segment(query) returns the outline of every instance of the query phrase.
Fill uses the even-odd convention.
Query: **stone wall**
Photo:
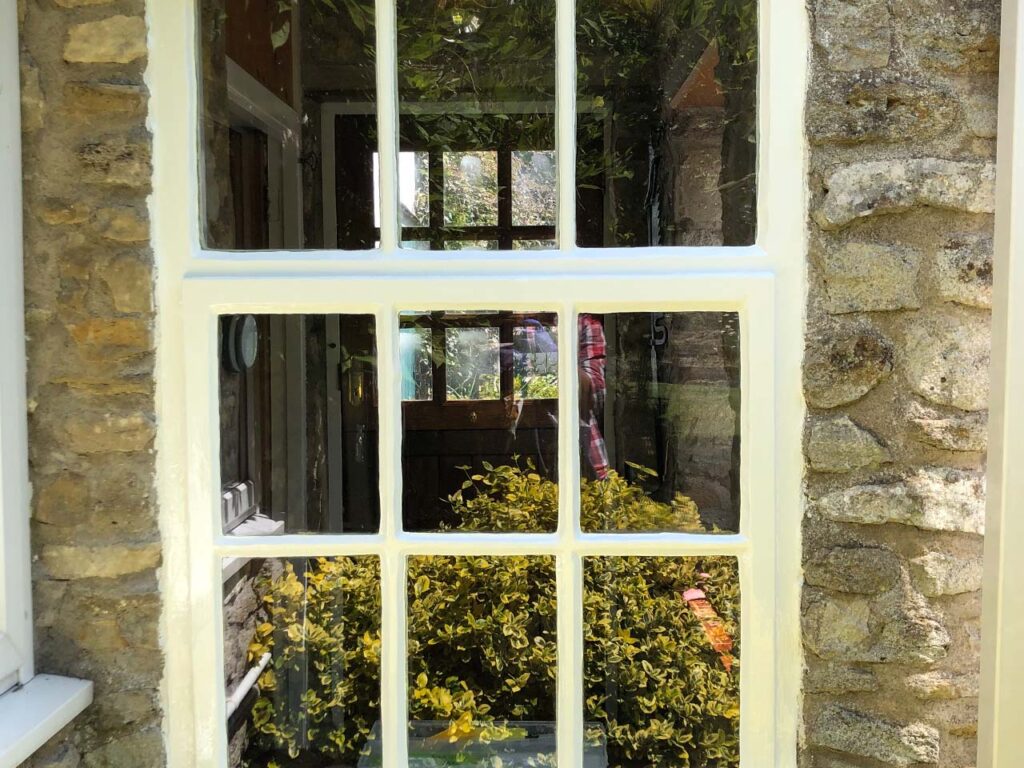
[[[810,0],[813,46],[806,118],[810,150],[809,288],[804,376],[807,405],[803,621],[806,666],[802,763],[813,768],[844,768],[925,764],[953,768],[975,765],[981,566],[994,174],[998,8],[997,0]]]
[[[150,187],[150,138],[146,129],[147,93],[142,80],[147,58],[143,0],[19,0],[22,48],[25,203],[25,251],[35,602],[38,670],[89,678],[95,682],[96,703],[30,761],[31,766],[147,768],[164,764],[158,689],[164,669],[158,630],[160,611],[157,570],[162,559],[154,503],[153,300],[147,200]]]

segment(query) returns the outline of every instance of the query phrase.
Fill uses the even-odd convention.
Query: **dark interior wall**
[[[293,104],[295,96],[294,69],[293,63],[295,34],[290,3],[282,3],[277,0],[226,0],[226,54],[269,90],[287,104]]]

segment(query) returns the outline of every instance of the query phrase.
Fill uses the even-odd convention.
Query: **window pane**
[[[584,698],[585,750],[607,750],[600,765],[616,768],[643,766],[681,766],[735,768],[739,765],[739,643],[740,597],[736,558],[715,556],[683,558],[657,557],[584,558]]]
[[[444,221],[447,226],[460,227],[479,225],[498,225],[498,197],[497,152],[445,152],[443,156],[444,170]]]
[[[202,88],[201,110],[202,152],[200,171],[204,244],[217,249],[324,248],[362,249],[375,247],[377,203],[373,155],[377,148],[374,8],[371,0],[340,2],[281,2],[277,0],[200,0],[200,25]],[[275,114],[274,121],[261,118],[264,114]]]
[[[431,370],[418,366],[412,388],[426,390],[426,378],[432,379],[432,400],[403,402],[403,515],[406,530],[552,531],[557,525],[557,395],[557,319],[552,313],[463,312],[403,313],[399,320],[403,331],[431,335]]]
[[[675,0],[653,3],[611,3],[606,0],[577,1],[577,243],[594,247],[669,245],[745,245],[755,242],[756,138],[757,3],[753,0],[696,6],[689,1]]]
[[[222,317],[220,324],[220,380],[221,512],[224,531],[237,535],[268,535],[297,532],[330,533],[377,531],[379,524],[377,362],[374,318],[368,315],[247,315]]]
[[[412,765],[555,766],[556,610],[554,558],[543,556],[510,556],[506,557],[418,557],[409,559],[408,605],[409,639],[409,752]]]
[[[554,151],[513,151],[511,159],[512,173],[512,224],[518,226],[543,225],[554,225],[556,218],[556,175]]]
[[[739,520],[740,356],[738,314],[725,312],[684,312],[676,313],[647,313],[585,314],[579,316],[578,374],[580,387],[581,512],[584,531],[684,531],[737,532]]]
[[[550,325],[544,325],[535,320],[529,319],[523,325],[513,328],[513,343],[514,391],[521,399],[553,399],[558,397],[558,368],[557,327]]]
[[[397,10],[401,150],[429,153],[431,219],[426,230],[405,231],[402,240],[429,240],[433,249],[441,251],[452,238],[445,234],[472,227],[477,240],[495,240],[501,249],[512,249],[513,227],[543,224],[543,231],[518,233],[520,239],[554,238],[554,177],[555,0],[521,0],[517,2],[452,4],[399,0]],[[537,168],[524,170],[522,153],[536,159]]]
[[[277,765],[356,768],[370,751],[370,735],[380,722],[381,605],[379,563],[376,557],[356,557],[224,560],[224,607],[225,681],[228,713],[229,767]]]

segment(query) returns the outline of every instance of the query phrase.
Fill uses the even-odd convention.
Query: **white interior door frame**
[[[982,665],[978,768],[1009,768],[1020,764],[1020,755],[1024,753],[1024,730],[1019,726],[1024,709],[1021,693],[1024,689],[1024,606],[1019,587],[1024,581],[1024,560],[1014,548],[1024,542],[1024,443],[1019,439],[1024,430],[1024,321],[1024,175],[1024,18],[1017,0],[1003,0],[1002,18],[997,159],[997,204],[995,226],[992,361],[987,512],[983,592]]]

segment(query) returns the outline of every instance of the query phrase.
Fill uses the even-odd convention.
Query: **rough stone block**
[[[926,0],[893,0],[892,4],[896,33],[909,60],[920,67],[946,73],[995,73],[998,69],[999,34],[999,5],[985,0],[952,0],[939,4]]]
[[[923,443],[945,450],[963,452],[976,452],[985,451],[987,444],[987,412],[964,413],[959,411],[947,414],[915,404],[911,409],[911,423],[914,428],[912,434]]]
[[[804,390],[809,404],[815,407],[832,408],[858,400],[873,388],[892,371],[894,350],[891,342],[873,327],[860,324],[852,327],[829,328],[808,339],[804,367]]]
[[[143,413],[116,414],[82,411],[69,415],[64,424],[64,430],[68,447],[81,454],[107,453],[130,453],[148,449],[154,439],[155,431],[153,420]]]
[[[810,558],[803,568],[806,583],[837,591],[861,594],[876,594],[890,590],[898,584],[901,572],[899,557],[891,551],[875,547],[835,547]]]
[[[78,149],[78,155],[82,171],[82,180],[90,183],[145,188],[149,186],[151,178],[150,155],[150,148],[148,144],[118,140],[88,143]]]
[[[876,759],[893,766],[908,766],[918,763],[934,764],[938,762],[941,736],[936,728],[921,722],[897,723],[873,714],[836,705],[831,705],[824,708],[812,722],[808,730],[808,739],[813,744],[853,755]]]
[[[129,243],[135,243],[149,241],[149,230],[148,215],[144,212],[132,207],[112,207],[99,209],[95,214],[93,223],[98,233],[106,239],[118,242]]]
[[[875,67],[885,67],[888,63],[891,50],[891,20],[887,2],[883,0],[819,0],[814,7],[814,42],[824,57],[828,67],[834,70],[851,71]],[[850,28],[856,28],[857,34],[850,34]]]
[[[897,589],[871,597],[828,592],[814,587],[807,587],[803,596],[802,623],[805,643],[820,659],[856,663],[903,663],[912,664],[931,663],[945,657],[951,640],[939,617],[929,608],[920,595],[903,589]]]
[[[844,244],[833,250],[827,250],[822,256],[822,276],[826,293],[825,309],[834,314],[920,308],[921,302],[917,288],[917,277],[921,260],[920,253],[908,248],[867,243],[853,242]]]
[[[926,596],[939,596],[959,594],[981,590],[982,586],[983,567],[980,558],[965,558],[938,551],[934,551],[910,560],[911,573],[915,586]]]
[[[100,114],[105,116],[122,115],[134,115],[143,113],[146,102],[145,89],[139,86],[116,83],[70,82],[63,87],[67,109],[73,113],[89,115]]]
[[[126,64],[145,57],[147,53],[147,40],[145,20],[141,17],[135,16],[116,15],[105,19],[77,24],[70,28],[64,50],[64,60],[70,63],[111,63]]]
[[[896,523],[914,526],[925,530],[958,531],[981,534],[984,529],[985,501],[984,477],[981,473],[956,469],[928,468],[919,471],[904,481],[882,484],[861,485],[828,494],[810,504],[810,513],[832,521],[872,525]]]
[[[44,567],[51,577],[57,579],[111,578],[153,569],[159,565],[161,558],[161,547],[159,543],[134,545],[115,545],[103,547],[83,547],[71,545],[57,545],[45,547],[42,552],[41,559]]]
[[[956,98],[945,86],[922,79],[909,79],[904,75],[887,71],[862,71],[848,74],[823,73],[812,81],[807,108],[807,129],[810,140],[815,143],[858,144],[868,142],[905,142],[911,136],[919,139],[933,137],[950,128],[958,118],[961,110]]]
[[[993,242],[991,236],[976,234],[961,234],[952,236],[935,255],[933,277],[937,294],[943,300],[980,308],[990,308],[992,303],[992,268]]]
[[[858,162],[842,167],[830,175],[826,183],[827,194],[813,217],[823,229],[830,230],[844,227],[859,218],[903,211],[922,206],[928,206],[971,213],[992,213],[994,209],[995,165],[990,162],[960,162],[936,158]]]
[[[974,315],[961,315],[931,314],[918,317],[906,332],[906,372],[909,385],[914,391],[932,402],[966,411],[979,411],[987,408],[989,391],[989,371],[991,346],[989,317]]]
[[[112,259],[100,272],[98,277],[107,287],[116,310],[127,313],[144,313],[152,310],[153,281],[152,266],[148,260],[135,255],[123,255]]]
[[[868,692],[877,690],[879,685],[875,675],[867,669],[828,663],[817,663],[808,670],[804,680],[804,691],[809,694],[830,693]]]
[[[857,425],[848,416],[814,418],[810,420],[806,452],[810,467],[817,472],[839,473],[891,461],[890,452],[873,434]]]
[[[41,88],[39,72],[38,68],[23,58],[20,67],[20,73],[21,89],[20,93],[21,103],[21,123],[23,132],[30,133],[38,130],[43,127],[46,108],[46,102]]]
[[[977,698],[979,691],[979,673],[975,670],[960,674],[946,670],[933,670],[909,676],[906,681],[907,686],[917,698],[927,701],[948,700],[963,698]]]

